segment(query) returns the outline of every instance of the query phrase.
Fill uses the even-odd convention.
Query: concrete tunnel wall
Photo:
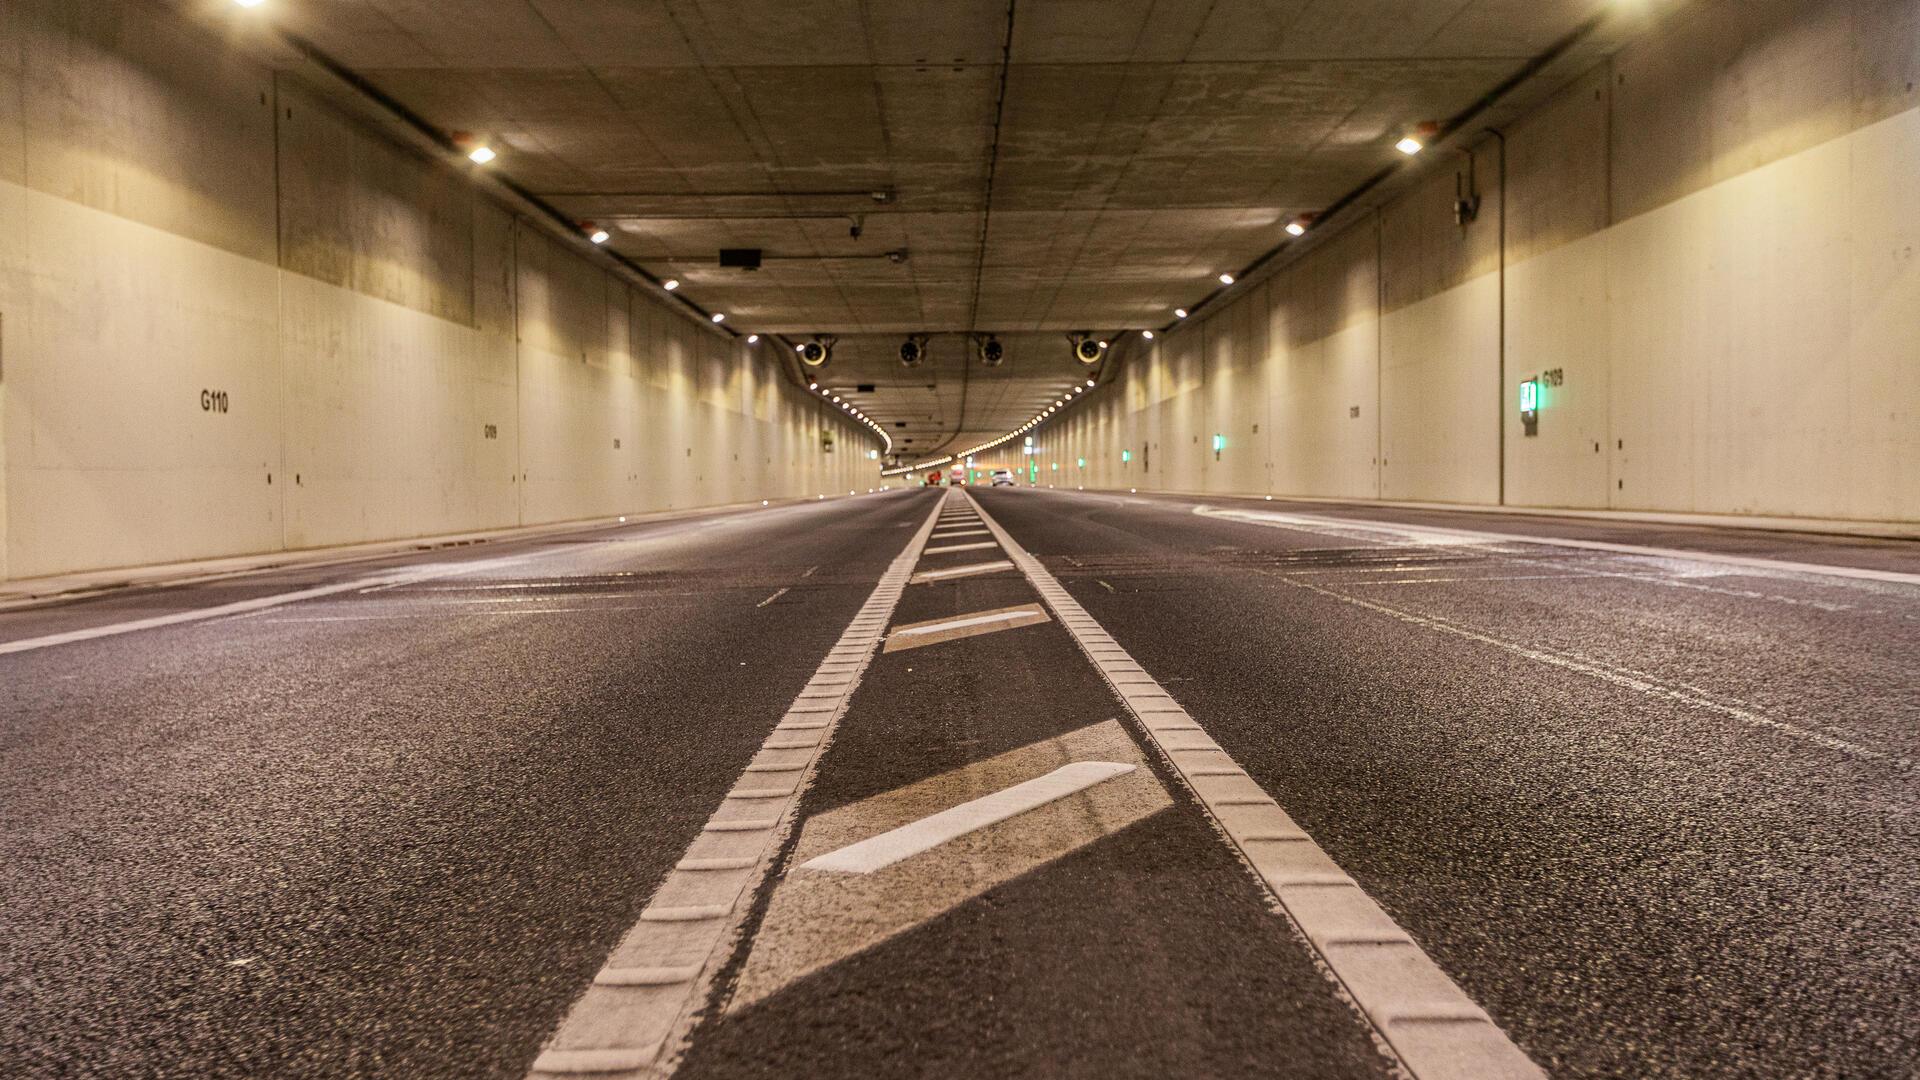
[[[1499,140],[1487,136],[1472,145],[1483,203],[1478,219],[1463,229],[1452,220],[1457,154],[1391,201],[1138,353],[1112,384],[1035,434],[1043,482],[1066,486],[1899,522],[1920,521],[1920,96],[1920,4],[1914,0],[1801,3],[1697,0],[1533,111],[1507,132],[1504,193]],[[1546,390],[1536,437],[1523,435],[1517,384],[1554,369],[1564,378]]]
[[[448,164],[425,159],[151,5],[110,0],[13,0],[0,11],[0,579],[536,524],[666,509],[863,490],[877,482],[876,440],[783,379],[772,354],[717,335],[496,202]]]

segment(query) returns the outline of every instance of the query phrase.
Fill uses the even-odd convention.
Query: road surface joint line
[[[44,636],[0,642],[0,655],[29,651],[64,644],[257,612],[302,601],[362,590],[371,586],[408,585],[441,578],[494,570],[524,561],[560,553],[542,551],[462,563],[431,563],[405,571],[389,571],[344,582],[301,589],[204,608],[191,609],[140,619],[83,628]]]
[[[1192,513],[1269,527],[1314,531],[1337,529],[1482,543],[1529,544],[1608,552],[1643,557],[1723,564],[1774,572],[1836,576],[1920,586],[1920,574],[1687,550],[1533,535],[1496,533],[1431,526],[1375,522],[1314,515],[1223,509],[1204,505],[1194,507]]]
[[[779,724],[768,735],[731,793],[705,824],[602,967],[611,981],[590,983],[548,1039],[528,1076],[647,1071],[656,1077],[671,1072],[684,1050],[718,967],[729,954],[751,902],[765,884],[775,852],[794,825],[798,804],[867,665],[936,523],[930,512],[892,561],[820,665],[852,673],[833,694],[807,693],[805,705],[796,699],[783,718],[803,714],[822,719],[815,739],[799,743]],[[748,819],[725,816],[740,809],[737,796],[774,798],[773,789],[754,787],[750,778],[792,775],[792,786],[778,803],[754,806],[773,813]],[[623,971],[690,968],[695,974],[682,981],[659,985],[617,981]],[[713,903],[675,903],[665,899],[726,901]]]
[[[1196,782],[1196,759],[1244,773],[1231,756],[1203,733],[1176,741],[1157,732],[1137,706],[1171,698],[1154,680],[1148,692],[1113,685],[1149,740],[1160,751],[1222,833],[1238,851],[1287,919],[1294,925],[1414,1079],[1472,1077],[1545,1080],[1546,1075],[1489,1018],[1482,1031],[1468,1038],[1426,1039],[1399,1029],[1392,1019],[1417,1002],[1421,1011],[1485,1014],[1429,956],[1268,797],[1254,805],[1226,804],[1206,784]],[[1122,666],[1094,656],[1088,631],[1077,626],[1085,611],[1065,596],[1049,572],[964,492],[1000,545],[1031,582],[1103,675]],[[1406,940],[1386,938],[1384,944],[1342,944],[1330,937],[1351,932],[1357,925],[1367,927],[1369,938],[1388,926]],[[1144,671],[1128,657],[1126,671]]]

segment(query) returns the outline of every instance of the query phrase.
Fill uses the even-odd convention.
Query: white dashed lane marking
[[[1030,604],[898,626],[889,633],[883,652],[887,653],[1049,621],[1049,617],[1038,604]]]
[[[857,843],[807,861],[801,869],[870,874],[955,839],[1134,770],[1133,764],[1098,761],[1080,761]]]
[[[1004,883],[1031,872],[1171,806],[1172,799],[1118,720],[1108,720],[808,817],[795,844],[792,870],[777,884],[728,1007],[737,1013],[796,981],[935,918]],[[818,867],[821,860],[863,849],[871,841],[899,835],[983,802],[1064,773],[1080,780],[1098,779],[962,830],[948,830],[942,841],[858,873]]]
[[[914,575],[909,584],[930,583],[966,577],[1000,572],[1013,569],[1013,563],[1004,559],[990,562],[966,565],[939,570],[921,572]]]
[[[943,554],[957,552],[990,549],[996,546],[992,541],[948,545],[937,547],[928,547],[923,553],[927,555]]]
[[[1416,1080],[1544,1080],[1545,1075],[1384,910],[1376,904],[1200,725],[1111,637],[1032,555],[982,511],[982,517],[1001,545],[1139,721],[1141,727],[1253,870]]]

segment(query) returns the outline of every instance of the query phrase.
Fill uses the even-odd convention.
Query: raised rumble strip
[[[1416,1080],[1545,1080],[1545,1075],[1385,911],[1372,900],[1038,562],[974,502],[984,524],[1131,711],[1150,740],[1214,820]]]
[[[881,577],[873,591],[723,801],[533,1062],[529,1077],[647,1075],[681,1051],[694,1017],[781,845],[792,828],[799,801],[880,640],[939,514],[930,514]]]

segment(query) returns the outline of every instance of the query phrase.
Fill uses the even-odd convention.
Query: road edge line
[[[636,920],[610,952],[592,983],[577,997],[527,1069],[529,1079],[581,1075],[638,1077],[670,1075],[679,1063],[718,972],[733,951],[750,910],[797,821],[799,803],[884,636],[887,625],[940,513],[951,501],[943,498],[881,575],[874,588],[672,870],[663,879]],[[620,974],[637,970],[678,976],[668,981],[636,981]]]
[[[1077,601],[966,492],[984,523],[1134,717],[1142,732],[1253,871],[1270,897],[1416,1080],[1545,1080],[1546,1075],[1384,910],[1375,903],[1208,733]]]

